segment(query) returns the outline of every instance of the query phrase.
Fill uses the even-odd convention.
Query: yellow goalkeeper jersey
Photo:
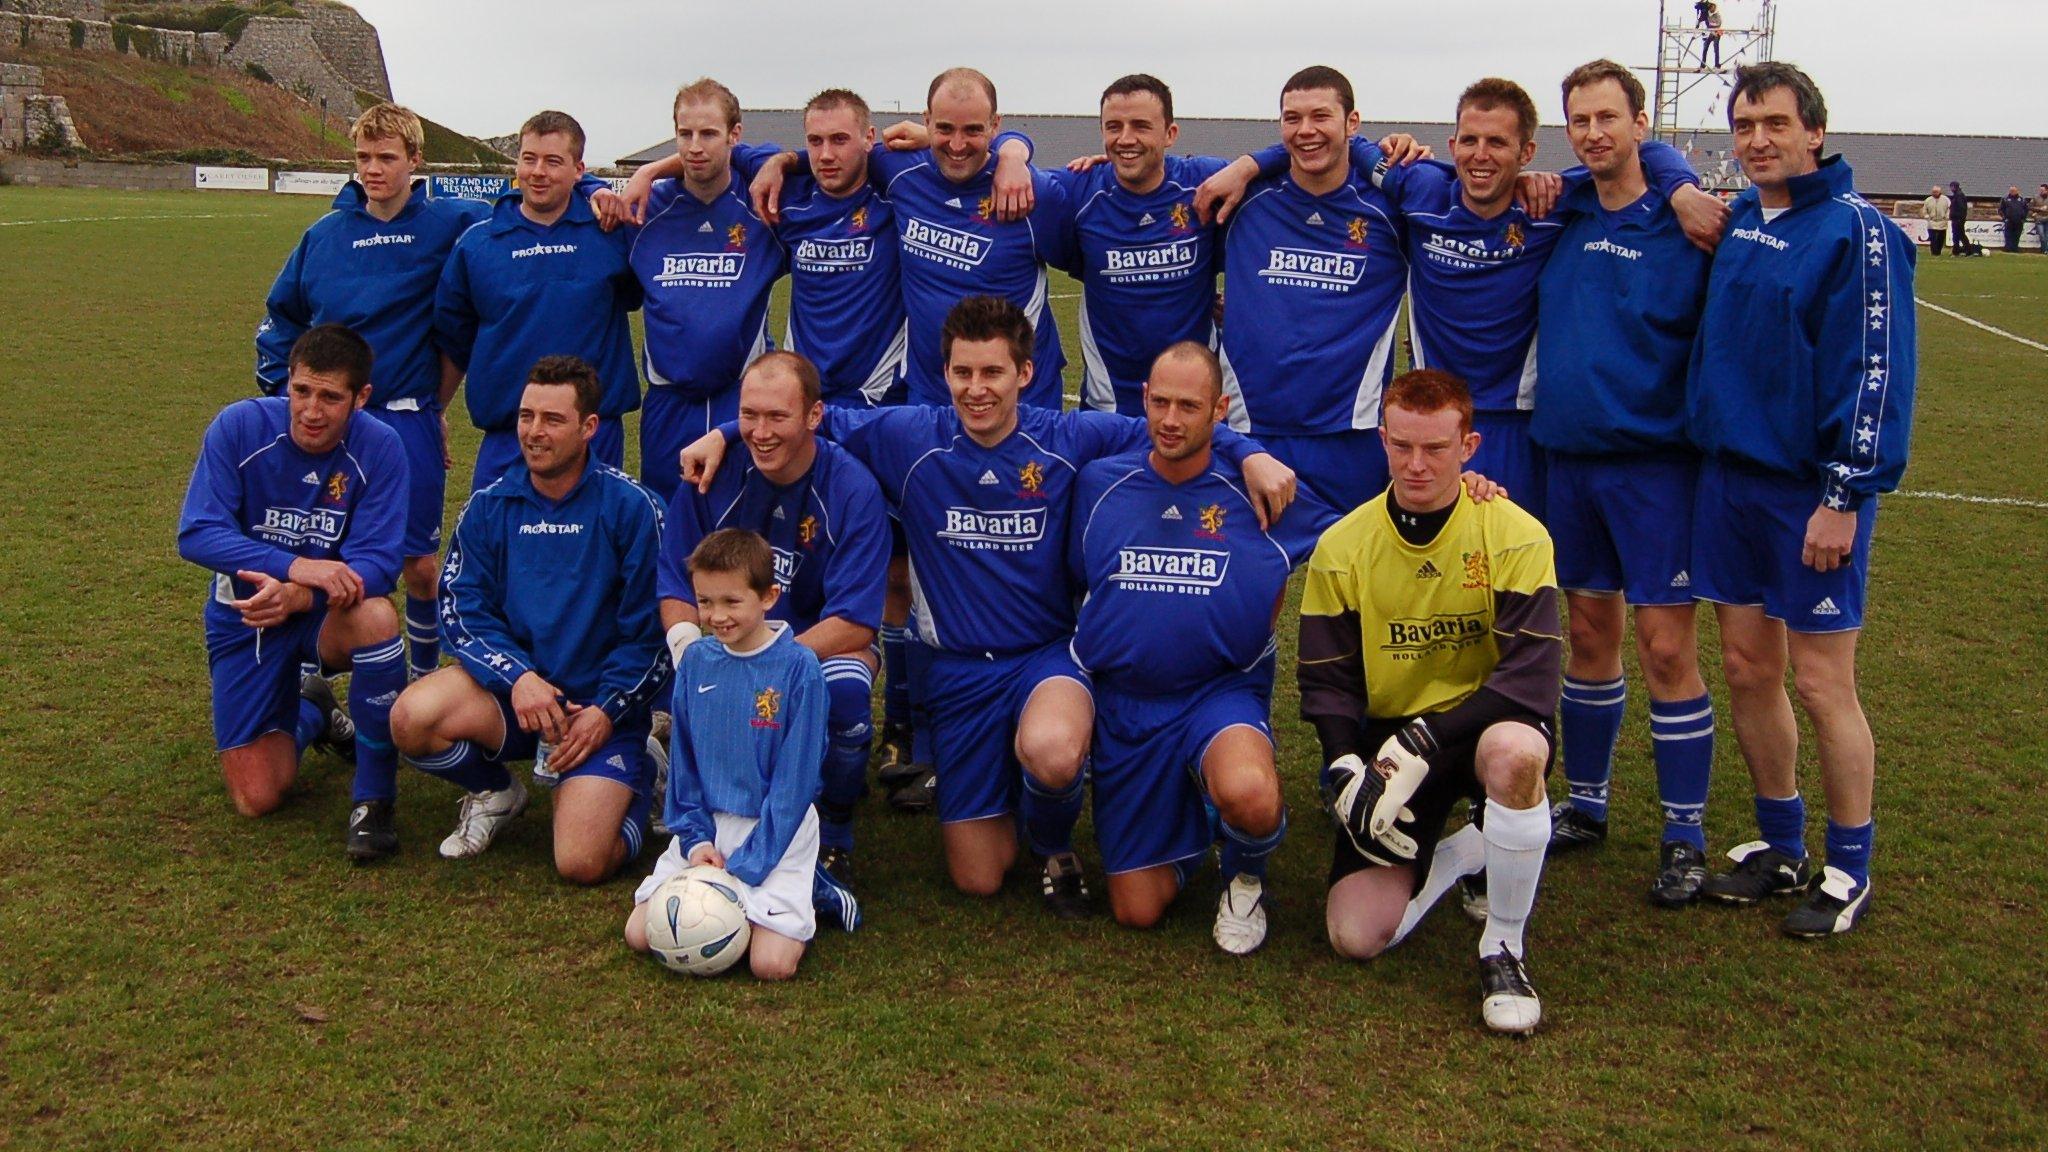
[[[1535,702],[1556,699],[1555,664],[1512,657],[1562,645],[1552,542],[1539,521],[1503,497],[1479,504],[1463,494],[1434,539],[1422,547],[1407,543],[1393,524],[1385,493],[1352,511],[1323,535],[1309,563],[1301,607],[1301,658],[1305,681],[1363,678],[1366,717],[1397,718],[1443,711],[1459,704],[1485,684],[1548,713]]]

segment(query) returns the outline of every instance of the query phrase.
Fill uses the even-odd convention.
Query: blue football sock
[[[1593,819],[1606,820],[1613,755],[1625,712],[1626,684],[1621,678],[1598,683],[1564,678],[1560,709],[1560,736],[1563,746],[1563,762],[1572,806]]]
[[[388,641],[357,648],[351,652],[352,670],[348,693],[349,710],[357,731],[353,803],[395,799],[398,759],[390,734],[390,715],[393,704],[407,682],[404,645],[396,636]]]
[[[850,851],[853,847],[852,822],[855,808],[867,789],[867,763],[872,734],[872,672],[858,660],[835,658],[825,661],[824,670],[828,696],[828,741],[823,764],[821,792],[816,805],[821,819],[822,846]]]
[[[1874,839],[1874,820],[1857,827],[1845,827],[1829,819],[1827,823],[1825,842],[1826,865],[1840,870],[1851,876],[1860,888],[1869,882],[1869,865]]]
[[[1773,849],[1793,859],[1803,859],[1806,855],[1804,840],[1806,814],[1803,798],[1796,793],[1789,798],[1775,799],[1759,795],[1755,797],[1755,808],[1761,838]]]
[[[650,796],[636,794],[622,820],[620,835],[626,847],[626,863],[630,864],[638,858],[642,850],[647,830],[652,800]]]
[[[1283,809],[1279,823],[1273,831],[1265,836],[1254,837],[1236,828],[1226,820],[1221,823],[1223,843],[1220,859],[1221,880],[1226,885],[1239,875],[1244,873],[1263,881],[1269,856],[1284,840],[1288,826],[1286,813]]]
[[[307,749],[325,732],[329,717],[323,708],[302,697],[298,703],[297,716],[293,735],[298,754],[302,757]]]
[[[1711,697],[1703,694],[1695,699],[1669,702],[1651,701],[1650,710],[1652,749],[1664,819],[1663,841],[1685,841],[1704,852],[1703,812],[1708,795],[1713,761],[1715,726]]]
[[[1048,789],[1028,773],[1024,773],[1020,811],[1029,846],[1039,856],[1048,857],[1073,851],[1073,831],[1082,810],[1086,772],[1079,773],[1067,788],[1056,791]]]
[[[409,652],[408,665],[411,678],[418,679],[436,670],[440,660],[440,644],[437,628],[437,601],[431,598],[423,599],[407,595],[405,599],[404,633]]]
[[[885,682],[884,701],[884,719],[887,724],[907,724],[910,720],[910,694],[908,660],[906,649],[906,627],[885,624],[879,629]]]
[[[511,776],[502,764],[492,761],[480,747],[471,741],[456,741],[449,749],[437,754],[412,758],[412,763],[422,771],[455,784],[472,793],[502,790],[510,786]]]

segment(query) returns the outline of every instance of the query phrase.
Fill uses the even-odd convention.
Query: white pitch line
[[[0,221],[0,227],[91,222],[242,218],[255,218],[262,214],[244,213],[210,213],[206,214],[175,214],[35,219]]]
[[[2048,345],[2031,340],[1982,322],[1964,314],[1941,306],[1916,296],[1916,302],[1932,310],[1982,330],[2008,339],[2041,352],[2048,353]]]
[[[2036,509],[2048,509],[2048,502],[2008,497],[1991,497],[1936,491],[1915,491],[1897,490],[1890,495],[1894,496],[1951,501],[1983,505],[2009,506]]]

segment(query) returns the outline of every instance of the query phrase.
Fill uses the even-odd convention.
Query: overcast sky
[[[1304,64],[1329,63],[1351,76],[1366,120],[1449,119],[1459,89],[1480,75],[1503,74],[1531,89],[1547,122],[1557,121],[1555,84],[1573,65],[1604,54],[1636,67],[1653,63],[1657,23],[1656,0],[1534,0],[1518,4],[1434,0],[1396,5],[1353,0],[1041,0],[1033,4],[943,6],[887,0],[684,0],[551,0],[350,0],[379,30],[396,97],[429,117],[479,137],[509,133],[533,110],[561,107],[586,125],[594,165],[637,150],[669,135],[669,101],[678,85],[706,73],[732,86],[746,108],[797,107],[822,86],[851,86],[879,109],[921,110],[928,79],[946,66],[972,64],[992,76],[1006,112],[1093,113],[1101,87],[1124,72],[1150,71],[1171,84],[1180,117],[1273,115],[1281,82]],[[2048,7],[2035,0],[1778,0],[1776,56],[1805,67],[1822,86],[1836,130],[2047,136]],[[1723,0],[1730,29],[1754,23],[1762,0]],[[1709,122],[1720,111],[1705,88],[1685,111],[1688,127]],[[1671,0],[1671,19],[1692,23],[1691,0]]]

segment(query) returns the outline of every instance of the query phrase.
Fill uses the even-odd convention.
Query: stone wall
[[[0,11],[100,22],[104,22],[108,19],[102,0],[0,0]]]
[[[370,92],[386,100],[392,100],[392,91],[377,30],[351,8],[339,4],[307,3],[301,7],[312,27],[312,37],[321,53],[337,73],[355,89]]]
[[[278,85],[307,97],[316,108],[325,100],[329,117],[340,117],[344,124],[352,120],[358,111],[355,87],[329,64],[314,38],[310,21],[260,17],[251,19],[235,47],[226,54],[222,63],[239,70],[252,63],[263,69]]]
[[[190,31],[120,27],[82,19],[0,12],[0,45],[110,53],[120,52],[183,66],[216,64],[219,60],[219,50],[206,44],[207,37]],[[224,37],[209,33],[214,41],[224,43]]]
[[[84,144],[70,115],[65,97],[48,95],[33,95],[23,100],[23,134],[26,148],[48,150],[52,147],[66,149],[84,149]]]
[[[103,189],[129,191],[191,190],[195,187],[194,169],[192,165],[120,163],[57,160],[8,155],[0,157],[0,183],[24,186]]]
[[[0,64],[0,151],[17,151],[24,145],[25,99],[40,93],[42,78],[41,69],[26,65]]]

